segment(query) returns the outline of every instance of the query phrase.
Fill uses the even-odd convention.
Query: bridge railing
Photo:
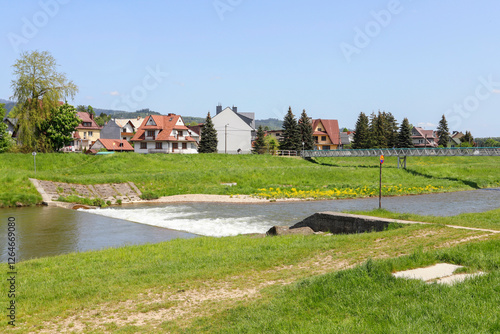
[[[383,155],[387,157],[395,156],[399,157],[414,156],[500,156],[500,147],[482,147],[478,148],[474,147],[470,148],[460,147],[455,148],[392,148],[370,149],[351,149],[327,150],[301,151],[301,157],[367,157]]]

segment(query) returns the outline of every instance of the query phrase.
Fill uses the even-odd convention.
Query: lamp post
[[[226,124],[225,127],[225,154],[227,154],[227,126],[230,124]]]
[[[302,142],[303,149],[302,152],[302,156],[304,156],[304,154],[305,142]]]

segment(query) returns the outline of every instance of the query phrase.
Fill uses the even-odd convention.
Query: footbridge
[[[326,150],[302,151],[301,156],[305,158],[322,157],[378,157],[382,155],[385,157],[398,157],[398,169],[402,158],[404,163],[404,168],[406,168],[406,156],[412,156],[416,157],[427,156],[437,157],[444,156],[473,156],[477,157],[484,156],[500,156],[500,147],[488,148],[460,148],[396,148],[366,149],[354,149]]]

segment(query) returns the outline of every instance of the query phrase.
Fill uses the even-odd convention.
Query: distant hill
[[[1,103],[5,104],[6,111],[7,109],[6,115],[8,115],[8,114],[12,109],[15,105],[15,102],[10,101],[8,100],[0,99],[0,105]]]
[[[272,118],[268,118],[270,119],[258,120],[255,121],[256,127],[257,129],[261,124],[265,129],[266,125],[269,129],[270,130],[280,130],[282,129],[283,121],[278,119]]]
[[[96,108],[94,109],[96,116],[100,116],[102,112],[103,113],[112,116],[113,118],[124,119],[128,119],[140,117],[145,117],[149,115],[161,115],[161,113],[153,111],[149,109],[144,109],[138,110],[134,112],[121,111],[117,110],[101,109]]]

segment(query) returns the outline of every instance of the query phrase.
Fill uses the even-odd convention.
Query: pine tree
[[[445,117],[443,114],[442,118],[439,123],[437,131],[438,135],[438,145],[443,147],[447,147],[450,141],[450,136],[447,122]]]
[[[301,142],[303,143],[302,148],[305,150],[313,150],[314,146],[313,131],[311,122],[304,109],[298,122],[299,130],[299,131],[301,135]]]
[[[393,148],[397,146],[398,136],[398,125],[396,120],[394,116],[389,112],[390,113],[383,112],[382,114],[385,120],[384,124],[385,126],[385,134],[387,145],[386,147],[391,148]]]
[[[292,150],[299,151],[302,145],[301,142],[300,134],[297,122],[292,112],[291,108],[290,106],[288,111],[284,118],[283,127],[283,132],[282,137],[283,139],[280,145],[280,150]]]
[[[199,143],[198,152],[201,153],[217,153],[217,144],[218,146],[217,132],[214,127],[212,120],[210,116],[210,112],[209,111],[201,132],[200,145]]]
[[[460,140],[462,143],[466,142],[471,144],[472,146],[474,143],[474,139],[471,134],[471,132],[467,131],[466,132],[464,136],[460,138]]]
[[[364,149],[369,148],[369,124],[368,117],[362,112],[361,112],[356,123],[354,136],[352,144],[352,149]]]
[[[379,110],[378,114],[372,113],[370,117],[369,136],[369,148],[387,148],[386,130],[385,119]]]
[[[253,146],[252,153],[257,154],[263,154],[266,152],[265,133],[263,128],[261,124],[258,128],[256,140],[254,142]]]
[[[409,122],[407,118],[404,118],[404,119],[401,125],[399,133],[397,139],[397,147],[400,148],[410,148],[414,147],[413,142],[411,138],[411,130]]]

